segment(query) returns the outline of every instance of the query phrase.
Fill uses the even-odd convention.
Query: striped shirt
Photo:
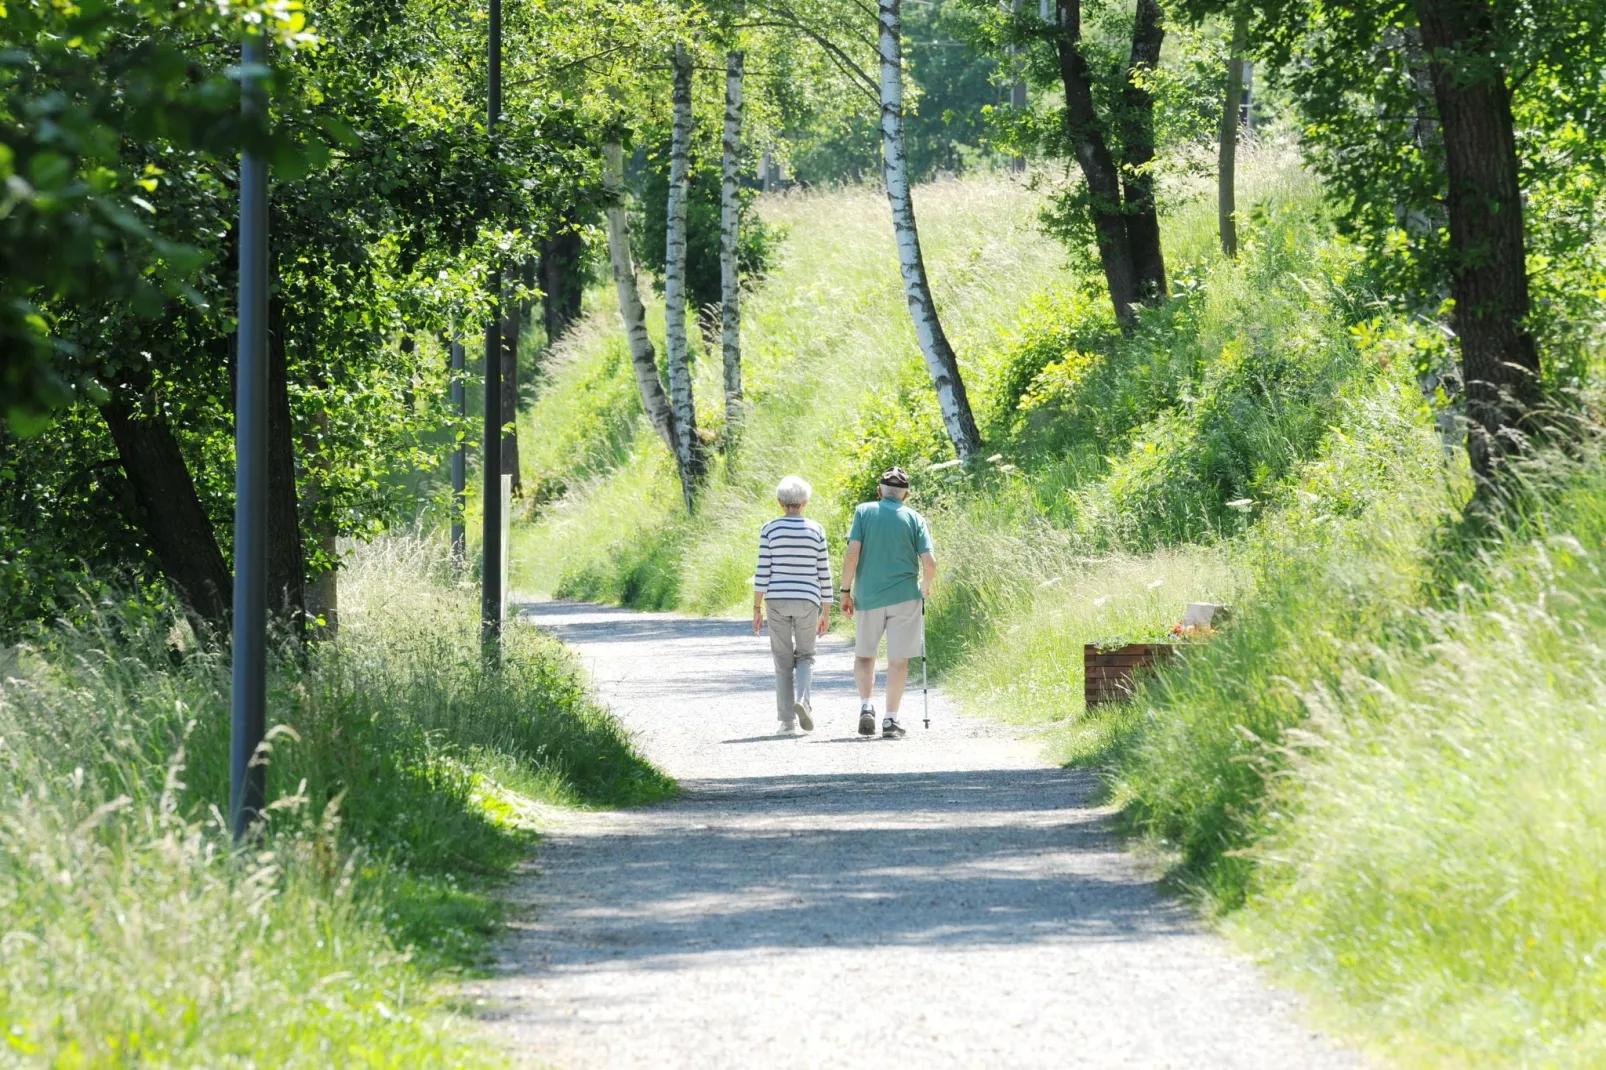
[[[822,526],[816,521],[799,516],[782,516],[767,523],[760,531],[758,564],[753,581],[754,590],[772,599],[785,598],[807,600],[818,605],[832,597],[833,584],[825,536]]]

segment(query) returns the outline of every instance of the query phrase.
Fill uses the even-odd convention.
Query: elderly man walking
[[[777,487],[777,499],[784,515],[766,523],[760,531],[758,562],[754,577],[753,634],[758,635],[767,619],[774,665],[778,720],[782,735],[812,730],[811,681],[817,638],[828,629],[832,582],[826,538],[821,524],[801,516],[812,494],[809,484],[797,476],[787,476]]]
[[[844,562],[841,595],[842,612],[853,614],[855,621],[855,678],[861,703],[858,732],[866,737],[876,734],[876,717],[872,699],[878,646],[884,633],[887,639],[886,714],[881,727],[883,739],[898,739],[906,735],[898,716],[912,656],[924,656],[923,601],[929,597],[937,566],[926,520],[904,503],[909,493],[909,477],[902,468],[894,466],[881,475],[878,501],[861,504],[854,513]]]

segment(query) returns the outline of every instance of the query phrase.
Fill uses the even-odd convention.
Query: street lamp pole
[[[459,436],[450,459],[450,472],[452,492],[450,522],[450,553],[454,574],[459,576],[466,559],[466,536],[464,520],[466,493],[466,452],[463,439]],[[463,379],[465,367],[465,347],[454,331],[450,344],[451,375],[450,400],[452,411],[461,423],[466,414],[465,384]]]
[[[500,658],[502,620],[505,613],[502,569],[501,416],[502,401],[500,315],[501,287],[500,264],[494,264],[488,278],[491,302],[485,336],[483,501],[482,560],[482,643],[488,660],[495,664]],[[491,152],[495,152],[495,132],[502,106],[501,66],[502,40],[501,0],[489,0],[488,99],[488,131],[491,135]]]
[[[266,576],[267,448],[268,162],[259,150],[248,147],[241,155],[237,329],[236,474],[232,664],[230,824],[236,843],[244,838],[265,807],[265,767],[253,760],[266,732]],[[242,111],[250,128],[265,121],[267,104],[265,84],[266,42],[260,27],[248,30],[242,49]]]

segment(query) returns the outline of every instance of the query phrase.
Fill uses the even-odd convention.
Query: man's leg
[[[889,658],[886,676],[886,711],[888,716],[896,719],[906,685],[910,662],[910,658]]]
[[[872,697],[874,684],[876,657],[855,657],[854,674],[861,703],[868,703]]]
[[[886,718],[883,724],[883,737],[888,738],[901,738],[905,733],[898,716],[908,675],[910,660],[922,652],[922,630],[921,607],[919,600],[911,600],[888,607],[887,640],[888,664],[886,690]]]
[[[876,728],[875,717],[871,700],[873,691],[877,650],[885,627],[885,609],[878,608],[869,610],[858,610],[855,614],[855,658],[854,673],[861,704],[858,732],[865,737],[874,735]]]

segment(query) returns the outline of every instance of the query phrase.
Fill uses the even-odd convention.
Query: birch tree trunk
[[[664,276],[667,368],[671,406],[674,413],[675,452],[688,511],[694,507],[694,486],[701,473],[701,451],[697,436],[686,310],[687,221],[690,143],[692,135],[692,59],[684,44],[677,43],[673,53],[672,128],[667,214],[666,262]]]
[[[952,348],[942,328],[932,296],[920,246],[912,200],[904,141],[900,0],[879,0],[880,112],[884,175],[908,306],[925,362],[934,384],[946,430],[960,460],[967,459],[980,448],[980,437]]]
[[[608,197],[606,220],[610,261],[622,319],[625,329],[644,412],[673,456],[675,452],[674,416],[660,379],[655,350],[646,326],[644,305],[640,297],[630,246],[628,217],[623,201],[623,151],[619,140],[609,140],[604,147],[604,184]]]
[[[1244,67],[1244,53],[1247,46],[1247,13],[1240,11],[1234,18],[1228,66],[1226,90],[1219,134],[1218,191],[1219,232],[1223,253],[1230,258],[1235,258],[1237,249],[1235,189],[1236,153],[1240,123],[1239,116]]]
[[[738,259],[740,204],[741,141],[743,109],[744,54],[738,50],[727,57],[721,202],[721,240],[720,247],[722,290],[721,312],[722,344],[725,395],[725,423],[724,444],[728,466],[739,441],[744,412],[740,339],[740,281]]]

